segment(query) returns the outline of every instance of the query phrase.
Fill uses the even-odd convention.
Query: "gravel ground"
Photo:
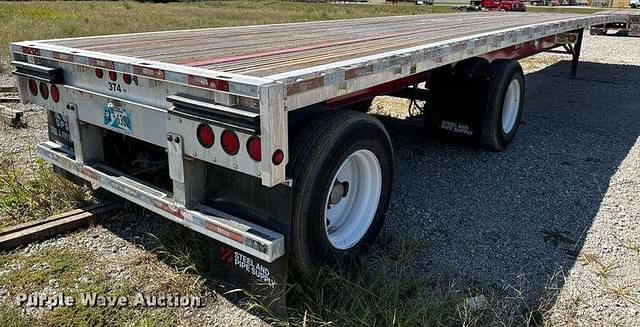
[[[18,108],[24,111],[23,122],[27,125],[20,128],[14,128],[0,122],[0,143],[2,146],[0,149],[0,157],[4,159],[11,158],[18,163],[22,163],[32,161],[36,158],[35,151],[35,146],[37,143],[47,139],[47,123],[46,112],[41,107],[34,105],[12,104],[6,104],[7,107]]]
[[[423,254],[415,259],[429,275],[441,275],[453,280],[460,288],[500,289],[513,284],[529,301],[545,297],[551,325],[608,325],[640,325],[640,231],[637,223],[640,218],[640,84],[640,44],[637,38],[601,37],[586,36],[578,80],[567,79],[569,64],[566,57],[544,54],[525,60],[527,91],[523,124],[515,141],[505,153],[482,152],[419,137],[417,131],[402,123],[389,125],[396,152],[396,181],[385,232],[392,235],[408,228],[430,244]],[[119,220],[53,240],[35,244],[23,249],[21,253],[39,252],[44,247],[65,247],[82,249],[106,262],[125,257],[143,256],[148,248],[136,246],[145,232],[156,228],[156,217],[142,217],[132,222]],[[180,322],[208,325],[254,325],[260,323],[255,317],[243,312],[223,298],[203,289],[197,289],[204,293],[209,306],[202,312],[178,312]],[[18,129],[0,128],[1,156],[16,154],[23,160],[32,160],[26,146],[46,137],[45,116],[39,108],[26,106],[28,128]],[[374,104],[379,112],[405,119],[406,103],[380,97]],[[158,279],[177,278],[174,271],[154,258],[139,264],[145,270],[158,270]],[[120,273],[113,281],[119,283],[128,273]],[[557,290],[548,299],[546,293],[549,288]]]
[[[524,64],[527,71],[524,121],[514,142],[505,153],[480,152],[413,136],[401,128],[392,132],[397,161],[395,188],[386,227],[390,234],[408,227],[431,244],[422,257],[416,257],[428,274],[436,272],[454,279],[461,287],[501,288],[512,284],[529,300],[547,297],[549,288],[561,288],[555,297],[544,299],[551,308],[549,323],[560,325],[640,325],[640,248],[633,247],[640,242],[640,104],[640,44],[637,38],[602,37],[586,36],[578,80],[568,80],[569,62],[566,57],[544,54],[526,60]]]
[[[265,325],[260,319],[244,311],[205,285],[205,280],[193,274],[181,273],[163,263],[149,251],[158,245],[149,242],[148,234],[161,235],[176,227],[153,215],[134,215],[127,213],[87,229],[57,238],[31,244],[11,254],[18,259],[10,260],[6,267],[0,267],[0,276],[11,273],[17,269],[49,269],[53,259],[45,257],[39,262],[30,267],[24,267],[23,262],[30,257],[51,251],[64,251],[73,250],[77,260],[86,264],[79,273],[72,275],[77,278],[69,285],[63,285],[52,273],[46,288],[34,293],[39,295],[69,293],[76,289],[92,289],[90,285],[101,285],[107,278],[112,292],[122,289],[132,299],[136,291],[154,295],[180,293],[185,295],[202,297],[203,307],[146,309],[157,314],[160,310],[169,310],[177,326],[260,326]],[[7,290],[16,285],[0,285],[0,303],[13,301],[16,295]],[[33,308],[27,307],[21,310],[26,315],[37,318],[49,312],[49,308]]]
[[[23,162],[35,160],[35,146],[38,142],[47,138],[46,117],[46,111],[40,107],[35,105],[11,104],[2,104],[8,107],[20,109],[25,112],[23,122],[27,125],[20,128],[14,128],[0,122],[0,144],[3,144],[0,148],[0,158],[11,158],[18,162]],[[16,86],[14,77],[10,73],[10,69],[6,61],[0,59],[0,86]]]

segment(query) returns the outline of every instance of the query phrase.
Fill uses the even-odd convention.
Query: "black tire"
[[[490,79],[491,78],[488,95],[480,143],[481,147],[487,150],[499,152],[504,150],[512,141],[516,133],[521,120],[523,110],[524,98],[524,75],[521,67],[516,60],[499,60],[492,62],[489,68]],[[520,100],[517,109],[515,124],[511,130],[504,132],[502,124],[502,120],[504,99],[508,88],[510,84],[515,79],[519,80],[520,94]]]
[[[352,267],[359,255],[371,246],[378,234],[383,223],[390,197],[393,177],[393,152],[390,138],[383,125],[377,119],[357,111],[334,109],[323,113],[308,123],[302,130],[297,139],[293,140],[291,160],[287,169],[289,176],[293,179],[294,197],[290,245],[290,262],[294,269],[304,275],[312,275],[323,265],[332,265],[340,264],[344,268]],[[326,230],[325,219],[326,197],[333,182],[334,176],[344,160],[351,154],[360,149],[370,150],[378,160],[382,174],[382,185],[377,210],[368,229],[362,238],[353,246],[345,250],[336,249],[329,240]]]

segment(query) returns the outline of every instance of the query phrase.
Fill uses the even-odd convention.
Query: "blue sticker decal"
[[[131,115],[129,110],[125,108],[121,108],[115,107],[111,102],[103,109],[104,113],[104,125],[111,128],[119,130],[128,134],[132,134],[132,128]]]

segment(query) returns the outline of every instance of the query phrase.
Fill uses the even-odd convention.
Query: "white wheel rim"
[[[362,149],[351,154],[341,165],[334,177],[325,202],[325,231],[332,246],[341,250],[345,250],[354,246],[363,238],[370,226],[376,214],[382,188],[382,173],[378,159],[371,151]]]
[[[521,92],[520,83],[518,79],[513,79],[509,85],[505,95],[503,106],[502,115],[502,127],[505,134],[507,134],[511,132],[517,122],[517,119],[520,106],[521,96]]]

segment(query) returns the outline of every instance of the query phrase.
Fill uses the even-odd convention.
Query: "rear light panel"
[[[28,79],[27,83],[30,94],[34,97],[38,97],[43,100],[48,101],[50,97],[54,103],[58,103],[60,100],[60,90],[58,85],[52,84],[48,84],[47,82],[41,81],[40,82],[34,79]]]
[[[109,74],[109,79],[114,82],[117,81],[117,73],[114,71],[109,71],[108,76]]]
[[[272,165],[273,153],[264,152],[264,139],[248,130],[235,128],[213,121],[201,121],[187,117],[180,112],[169,110],[169,114],[166,119],[166,129],[169,134],[166,138],[168,142],[169,148],[175,148],[175,137],[180,135],[180,144],[183,154],[194,159],[203,161],[216,166],[223,167],[241,173],[261,178],[265,170]],[[282,165],[284,161],[284,153],[275,155],[276,161]]]

